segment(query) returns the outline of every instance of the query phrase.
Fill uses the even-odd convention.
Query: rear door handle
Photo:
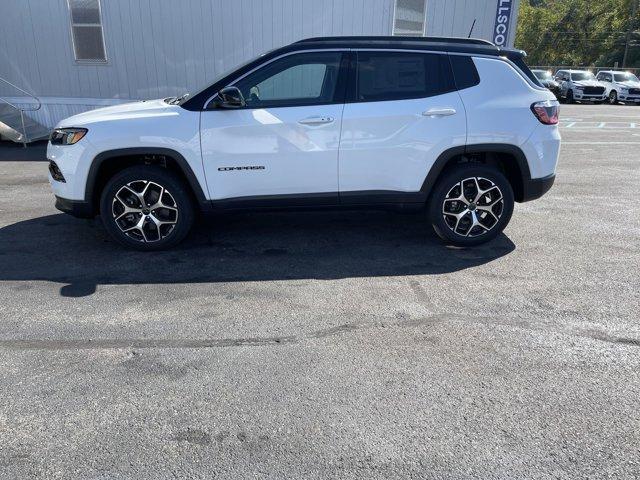
[[[428,110],[427,110],[422,113],[423,116],[428,116],[432,117],[441,116],[450,116],[456,114],[456,110],[452,108],[433,108]]]
[[[298,123],[305,125],[317,125],[331,123],[334,121],[334,117],[324,116],[311,116],[313,117],[308,117],[298,121]]]

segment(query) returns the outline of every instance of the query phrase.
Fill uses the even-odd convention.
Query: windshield
[[[614,80],[617,82],[639,82],[638,77],[631,73],[626,72],[624,73],[615,73],[614,76]]]
[[[539,70],[534,70],[533,72],[539,80],[551,80],[552,78],[551,72],[547,71]]]
[[[595,80],[595,77],[593,73],[589,72],[577,72],[575,73],[571,73],[571,80],[574,81],[578,81]]]

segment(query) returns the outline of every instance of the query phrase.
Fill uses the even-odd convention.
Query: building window
[[[102,63],[106,62],[106,56],[101,16],[100,0],[67,0],[70,12],[73,44],[76,61],[81,62]]]
[[[393,24],[393,35],[398,36],[424,36],[426,31],[426,0],[395,0],[395,4]]]

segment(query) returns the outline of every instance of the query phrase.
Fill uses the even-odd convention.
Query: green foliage
[[[527,64],[535,65],[613,66],[615,62],[622,66],[627,30],[632,29],[631,39],[627,62],[627,67],[640,67],[640,8],[632,15],[633,0],[521,0],[515,46],[524,50],[528,53]]]

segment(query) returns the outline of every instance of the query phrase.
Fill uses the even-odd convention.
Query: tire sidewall
[[[169,248],[176,245],[186,237],[192,225],[194,217],[194,207],[187,188],[177,176],[161,167],[142,165],[127,168],[116,174],[108,181],[102,192],[100,200],[100,213],[103,225],[112,238],[125,247],[141,251],[154,251]],[[124,185],[135,180],[146,180],[155,182],[166,188],[174,198],[178,209],[178,222],[173,230],[167,237],[155,242],[145,243],[137,241],[124,234],[116,224],[111,211],[113,198],[119,189]]]
[[[447,173],[438,181],[430,197],[428,209],[430,222],[438,236],[448,243],[456,246],[469,247],[485,243],[497,237],[504,229],[511,219],[514,207],[514,195],[510,183],[500,171],[495,168],[480,166],[470,166],[458,167]],[[475,237],[464,237],[453,232],[446,223],[441,212],[443,202],[447,194],[455,184],[468,177],[481,177],[486,178],[498,186],[502,192],[504,203],[503,213],[498,222],[488,233]]]

